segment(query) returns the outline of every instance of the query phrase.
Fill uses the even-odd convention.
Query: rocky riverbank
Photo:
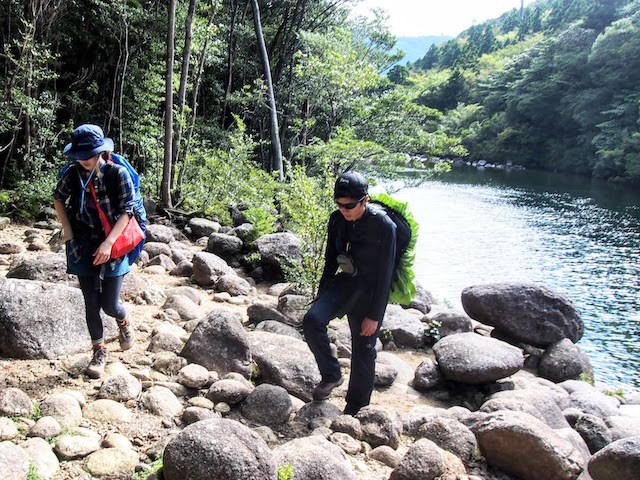
[[[29,228],[0,221],[0,385],[0,471],[10,480],[120,478],[212,479],[260,479],[463,480],[552,479],[637,480],[640,469],[640,395],[634,392],[613,392],[586,382],[592,375],[588,358],[577,345],[585,326],[569,300],[541,285],[523,283],[472,286],[462,293],[465,311],[442,309],[423,288],[411,308],[388,307],[381,337],[372,405],[353,417],[342,415],[346,383],[325,402],[311,402],[311,391],[320,376],[299,329],[308,300],[286,284],[269,282],[285,258],[299,259],[298,238],[286,233],[260,237],[251,253],[244,243],[251,226],[240,222],[233,230],[206,219],[193,219],[181,230],[155,219],[144,254],[125,282],[124,294],[138,340],[132,351],[120,352],[116,342],[108,342],[109,358],[104,377],[90,381],[83,372],[89,361],[89,339],[84,320],[82,296],[73,277],[65,275],[64,256],[47,243],[52,227],[48,222]],[[345,375],[349,374],[349,330],[345,320],[331,323],[331,336]],[[115,339],[115,325],[110,320],[107,330],[110,340]]]

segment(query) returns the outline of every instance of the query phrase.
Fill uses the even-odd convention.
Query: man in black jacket
[[[351,369],[344,413],[354,415],[364,406],[369,404],[375,378],[376,341],[388,300],[390,285],[394,268],[396,245],[396,225],[384,212],[369,206],[368,183],[362,175],[352,170],[340,175],[335,184],[334,196],[338,209],[330,215],[324,269],[317,298],[304,318],[303,325],[306,340],[316,359],[323,380],[313,390],[313,398],[318,401],[327,398],[333,389],[343,383],[340,366],[336,358],[332,355],[327,330],[328,323],[335,318],[347,315],[351,332],[352,344]]]

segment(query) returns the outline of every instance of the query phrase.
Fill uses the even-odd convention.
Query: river
[[[533,281],[543,283],[571,299],[585,323],[585,333],[578,345],[590,356],[596,380],[615,388],[640,388],[640,192],[585,177],[529,171],[481,170],[469,168],[454,170],[436,180],[430,180],[417,187],[404,188],[393,195],[409,202],[420,228],[415,269],[419,282],[442,303],[461,309],[460,294],[463,288],[476,284],[509,281]]]

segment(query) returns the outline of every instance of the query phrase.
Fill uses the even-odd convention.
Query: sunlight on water
[[[640,221],[638,205],[621,203],[613,207],[610,196],[592,198],[587,178],[583,193],[575,179],[567,193],[533,182],[527,187],[525,180],[516,176],[517,186],[509,186],[513,179],[490,178],[491,182],[461,181],[454,175],[446,181],[431,181],[418,188],[402,190],[395,195],[409,202],[420,227],[416,263],[416,271],[419,282],[440,300],[447,300],[461,309],[460,294],[463,288],[474,284],[509,281],[532,281],[541,282],[570,298],[580,312],[586,328],[585,334],[579,344],[590,356],[597,380],[613,386],[640,386]]]

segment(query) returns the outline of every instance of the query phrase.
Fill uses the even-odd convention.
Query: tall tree
[[[187,81],[188,82],[191,48],[193,33],[193,23],[197,0],[190,0],[188,12],[185,22],[185,35],[182,59],[180,82],[178,91],[177,106],[178,111],[177,120],[174,127],[175,132],[172,142],[172,162],[174,170],[178,162],[178,157],[180,146],[182,139],[182,133],[185,120],[184,112],[185,110]],[[171,178],[171,186],[173,189],[175,182],[175,173]]]
[[[173,76],[174,54],[175,28],[176,0],[169,0],[167,29],[166,50],[165,107],[165,121],[163,173],[161,185],[161,202],[164,207],[172,208],[171,190],[170,189],[172,173],[172,142],[173,120]]]
[[[275,97],[269,59],[263,34],[260,16],[260,12],[257,0],[252,0],[252,5],[255,31],[264,72],[267,85],[270,122],[271,152],[272,158],[271,165],[273,170],[278,172],[280,181],[284,180],[283,161],[280,141],[279,130]]]

